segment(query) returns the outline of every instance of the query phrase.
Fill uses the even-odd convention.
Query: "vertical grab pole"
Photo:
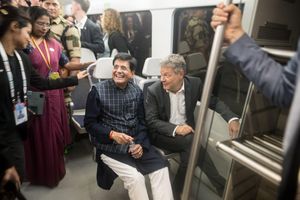
[[[195,168],[199,154],[200,147],[204,129],[204,122],[207,112],[211,94],[212,90],[212,86],[215,79],[216,69],[218,62],[222,44],[223,42],[224,29],[224,25],[219,25],[216,29],[212,46],[208,67],[208,71],[207,71],[204,85],[201,99],[201,103],[196,124],[196,130],[195,128],[194,138],[190,154],[189,162],[185,179],[185,183],[183,189],[182,200],[188,200],[190,193],[192,184],[192,180]],[[226,5],[230,4],[233,0],[224,0],[224,4]]]

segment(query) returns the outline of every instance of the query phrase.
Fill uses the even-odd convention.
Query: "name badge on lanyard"
[[[18,125],[27,121],[28,119],[27,112],[27,108],[24,103],[18,102],[20,103],[16,103],[14,107],[14,114],[16,125]]]
[[[16,50],[14,52],[18,60],[20,65],[22,78],[23,88],[24,102],[21,101],[20,97],[20,93],[15,91],[13,76],[8,58],[8,57],[1,42],[0,43],[0,53],[4,64],[5,70],[7,74],[9,84],[10,94],[13,106],[14,106],[13,111],[16,125],[18,125],[27,121],[28,119],[27,112],[27,108],[24,103],[25,102],[27,101],[27,82],[23,63],[19,54]]]

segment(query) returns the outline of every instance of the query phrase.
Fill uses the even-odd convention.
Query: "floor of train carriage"
[[[126,190],[124,189],[123,184],[119,178],[115,180],[111,190],[103,190],[97,186],[95,177],[96,175],[96,163],[92,159],[92,148],[88,138],[82,138],[75,143],[68,155],[66,155],[66,175],[56,188],[49,188],[41,186],[36,186],[26,182],[22,186],[21,190],[28,200],[66,200],[70,199],[75,200],[96,200],[100,199],[111,200],[128,200],[129,198]],[[197,193],[198,199],[211,200],[217,200],[221,199],[209,188],[209,185],[201,184],[200,189]],[[174,160],[170,160],[170,172],[172,181],[174,177],[174,171],[175,173],[179,164]],[[152,200],[149,179],[146,178],[146,184],[150,198]],[[193,179],[193,189],[195,192],[199,186],[197,179]],[[196,199],[195,197],[190,199]]]

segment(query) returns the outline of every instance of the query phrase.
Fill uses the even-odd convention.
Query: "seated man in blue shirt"
[[[150,145],[145,125],[143,99],[143,94],[141,90],[137,85],[133,83],[132,79],[136,65],[135,59],[126,53],[119,53],[114,57],[113,64],[112,79],[100,82],[95,85],[90,92],[87,99],[86,112],[84,123],[87,130],[94,140],[97,148],[97,159],[98,163],[97,176],[98,185],[104,189],[110,189],[115,178],[119,176],[124,183],[124,186],[128,191],[130,199],[147,200],[148,196],[143,175],[149,174],[153,196],[154,199],[161,200],[172,200],[173,198],[168,169],[166,166],[166,162],[160,154]]]

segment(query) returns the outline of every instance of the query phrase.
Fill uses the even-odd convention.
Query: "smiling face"
[[[113,80],[117,86],[118,87],[123,89],[124,88],[128,85],[127,84],[132,77],[133,77],[134,73],[135,72],[131,71],[129,61],[126,61],[118,59],[116,60],[115,60],[113,68],[112,75]]]

